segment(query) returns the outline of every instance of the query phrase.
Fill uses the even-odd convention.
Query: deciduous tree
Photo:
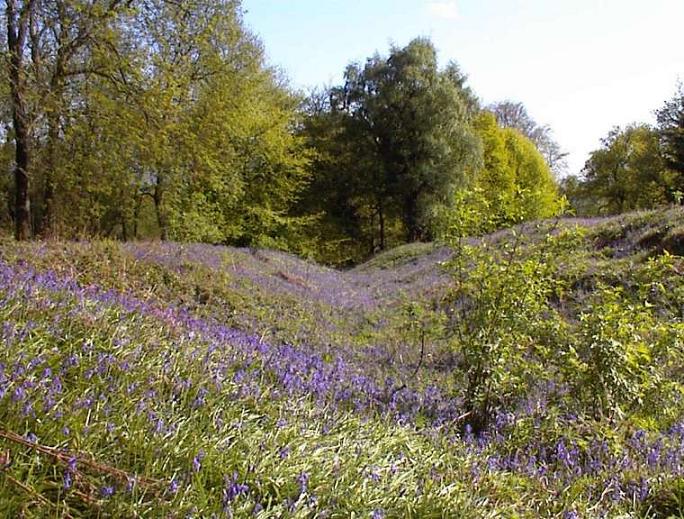
[[[436,205],[449,203],[450,196],[473,172],[480,159],[479,144],[470,124],[477,104],[469,89],[465,87],[465,78],[454,63],[440,71],[434,46],[427,39],[416,39],[403,48],[393,47],[387,57],[376,55],[368,59],[364,65],[352,64],[346,68],[344,84],[330,89],[330,108],[315,116],[323,124],[315,123],[308,126],[317,132],[315,139],[329,143],[333,153],[327,155],[328,179],[320,184],[315,178],[313,187],[331,184],[331,178],[344,179],[340,193],[345,209],[337,213],[352,212],[357,219],[373,221],[377,230],[370,235],[379,237],[369,242],[381,249],[387,245],[387,231],[396,222],[401,225],[404,240],[411,241],[430,238],[430,213]],[[321,130],[325,127],[335,138],[323,137]]]
[[[516,129],[533,142],[553,172],[559,176],[564,172],[567,166],[566,159],[567,155],[553,137],[553,133],[549,125],[540,125],[531,117],[522,103],[507,100],[491,104],[488,108],[495,116],[500,125],[506,128]]]
[[[630,125],[624,129],[615,127],[602,141],[602,147],[592,153],[583,170],[584,176],[581,188],[584,193],[593,200],[594,212],[601,214],[614,214],[636,209],[651,208],[671,200],[673,195],[673,176],[667,169],[663,160],[658,133],[648,125]]]
[[[667,167],[677,174],[676,184],[676,188],[680,193],[684,192],[684,84],[679,83],[675,94],[670,100],[666,101],[662,108],[656,112],[658,125],[658,131],[661,141],[661,150]]]

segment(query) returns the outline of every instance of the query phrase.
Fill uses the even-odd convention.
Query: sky
[[[417,36],[429,36],[438,50],[441,64],[456,61],[468,77],[468,84],[484,104],[507,99],[522,102],[536,122],[551,126],[555,138],[568,154],[568,174],[579,173],[590,152],[600,146],[600,140],[613,126],[639,122],[655,123],[654,111],[674,95],[677,81],[684,80],[684,0],[243,0],[246,23],[264,43],[269,62],[283,71],[293,87],[302,89],[340,83],[345,66],[351,62],[362,62],[377,51],[386,56],[391,44],[402,46]]]

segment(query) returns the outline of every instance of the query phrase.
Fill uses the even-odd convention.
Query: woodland
[[[339,83],[300,92],[267,60],[264,45],[246,25],[239,0],[2,0],[0,33],[0,517],[329,518],[670,518],[684,513],[684,85],[672,85],[672,97],[653,107],[656,124],[636,123],[611,129],[578,172],[568,172],[567,155],[550,127],[534,120],[522,103],[506,99],[485,105],[455,61],[443,65],[430,38],[420,37],[348,64]]]
[[[266,64],[264,47],[246,27],[237,1],[46,1],[4,2],[1,130],[1,226],[19,238],[41,237],[175,240],[246,246],[267,246],[306,254],[331,264],[352,264],[399,244],[433,239],[460,194],[471,193],[492,210],[492,229],[555,214],[564,194],[577,214],[611,214],[676,202],[682,187],[682,87],[659,109],[657,129],[641,123],[612,130],[589,159],[580,176],[565,176],[563,152],[548,127],[534,122],[522,104],[507,100],[483,107],[456,63],[439,68],[436,48],[424,37],[346,67],[343,83],[305,93],[292,90],[282,72]]]

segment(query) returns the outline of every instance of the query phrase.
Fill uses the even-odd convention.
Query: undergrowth
[[[398,249],[343,273],[277,252],[177,244],[93,242],[0,243],[0,470],[0,508],[6,517],[662,517],[681,514],[684,462],[683,369],[684,265],[678,247],[683,211],[674,209],[603,220],[559,220],[451,243],[451,249],[424,244]]]

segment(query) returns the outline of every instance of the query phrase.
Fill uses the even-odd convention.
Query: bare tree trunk
[[[370,227],[371,231],[369,234],[369,255],[372,255],[376,253],[374,227],[375,229],[375,213],[371,213],[370,218]]]
[[[39,232],[43,235],[50,236],[54,230],[54,197],[55,193],[54,184],[54,174],[56,163],[56,145],[57,133],[54,128],[52,121],[49,121],[47,151],[47,166],[44,173],[43,192],[43,214],[41,219]],[[50,119],[54,118],[51,115]]]
[[[24,53],[29,17],[34,5],[34,0],[26,0],[18,10],[16,0],[6,0],[7,37],[9,56],[9,73],[12,109],[15,145],[15,169],[14,173],[15,185],[15,236],[17,240],[25,240],[31,237],[31,214],[29,194],[30,150],[25,80],[24,75]]]

